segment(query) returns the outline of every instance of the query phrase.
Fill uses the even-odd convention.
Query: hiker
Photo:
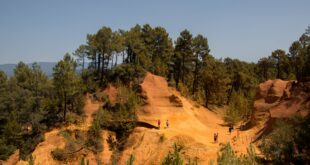
[[[217,143],[217,135],[218,134],[214,133],[214,143]]]
[[[158,129],[160,129],[160,124],[161,124],[159,119],[158,122]]]
[[[169,128],[169,122],[170,121],[166,120],[166,128]]]
[[[233,128],[232,127],[231,125],[229,128],[229,133],[231,134]]]
[[[217,144],[218,140],[218,131],[215,135],[215,141]]]

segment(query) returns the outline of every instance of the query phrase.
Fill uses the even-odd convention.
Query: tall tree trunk
[[[194,95],[196,91],[197,86],[197,82],[198,68],[198,57],[197,55],[195,64],[194,77],[192,89],[192,95]]]
[[[112,52],[111,58],[112,56],[111,63],[111,69],[112,69],[114,61],[114,54]]]
[[[101,65],[100,66],[101,62],[101,55],[102,54],[98,53],[98,64],[97,68],[98,66],[97,70],[99,74],[100,73],[100,69]]]
[[[116,56],[115,65],[114,64],[115,68],[117,66],[118,54],[117,52]]]
[[[93,59],[95,70],[97,69],[97,61],[96,54],[93,54],[92,58],[93,56]]]
[[[85,55],[83,55],[82,60],[82,73],[84,70],[85,59]]]
[[[63,121],[66,122],[66,118],[67,104],[67,94],[65,91],[64,96],[64,106],[63,117]]]
[[[263,67],[263,76],[265,79],[266,80],[267,80],[266,67]]]
[[[185,57],[186,56],[182,55],[182,82],[184,85],[184,81],[185,69]]]
[[[205,106],[208,108],[209,94],[209,92],[207,88],[209,88],[205,86]]]
[[[226,105],[229,105],[231,98],[232,93],[233,91],[233,87],[232,85],[230,90],[229,88],[228,95]]]
[[[103,80],[104,70],[104,65],[105,67],[104,63],[105,65],[105,60],[103,50],[101,51],[102,65],[100,75],[100,86],[104,85],[103,84]]]

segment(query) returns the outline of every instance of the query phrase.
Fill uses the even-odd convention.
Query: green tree
[[[203,84],[202,87],[204,92],[205,100],[205,106],[208,107],[209,103],[213,104],[217,104],[220,105],[226,102],[227,100],[226,94],[229,87],[229,84],[230,80],[226,72],[226,70],[222,62],[215,59],[211,56],[206,56],[206,57],[203,64],[202,72],[202,76],[201,80]]]
[[[155,27],[154,29],[149,25],[147,24],[143,26],[142,31],[141,37],[142,37],[145,47],[147,51],[146,55],[150,58],[153,65],[150,65],[150,68],[146,68],[144,69],[148,69],[155,74],[163,76],[167,76],[168,72],[168,65],[170,60],[173,53],[173,50],[172,41],[169,37],[169,35],[163,27]]]
[[[276,72],[277,70],[276,78],[283,79],[287,78],[289,71],[288,58],[285,52],[286,51],[280,50],[282,49],[278,49],[274,51],[273,51],[271,56],[273,57],[276,62]],[[285,75],[282,74],[285,73]]]
[[[112,35],[113,33],[111,29],[112,28],[106,27],[105,26],[98,30],[98,31],[95,36],[96,46],[95,46],[97,49],[99,54],[98,55],[98,68],[101,68],[100,74],[100,85],[103,85],[104,81],[104,75],[106,71],[108,68],[109,62],[112,52],[112,45],[111,43],[112,39]]]
[[[210,51],[207,38],[199,34],[193,40],[194,61],[194,70],[193,75],[192,94],[194,95],[198,89],[199,83],[198,79],[200,79],[201,75],[201,70],[204,59],[205,61],[206,56],[208,56]]]
[[[85,58],[86,58],[88,53],[87,46],[85,45],[80,45],[78,49],[74,51],[76,52],[73,53],[73,55],[77,57],[78,62],[83,62],[80,64],[82,67],[82,72],[84,71],[85,63]]]
[[[71,110],[71,111],[79,113],[81,113],[81,109],[83,104],[82,97],[81,82],[79,77],[77,76],[76,71],[76,64],[72,57],[68,54],[66,54],[63,59],[57,63],[53,69],[53,81],[54,89],[56,93],[58,100],[58,105],[59,109],[63,112],[63,119],[64,123],[66,121],[66,117],[67,111]]]
[[[260,78],[264,81],[268,80],[269,79],[273,79],[273,77],[274,73],[273,73],[275,62],[273,58],[269,57],[264,57],[260,59],[259,60],[257,64],[258,71],[257,69],[257,71]]]
[[[181,152],[182,148],[181,146],[175,143],[173,145],[173,150],[172,154],[170,151],[164,159],[162,163],[162,165],[183,165],[183,159],[180,152]]]
[[[134,161],[135,159],[134,155],[131,154],[126,162],[126,165],[134,165]]]
[[[301,53],[301,45],[299,41],[294,41],[296,42],[293,42],[289,49],[289,56],[291,65],[293,69],[293,71],[298,81],[299,80],[301,79],[301,72],[304,65],[304,60]]]
[[[146,53],[146,49],[141,36],[142,35],[141,31],[141,27],[140,25],[136,25],[136,26],[132,28],[127,32],[125,34],[125,44],[127,57],[126,62],[131,63],[135,65],[139,65],[143,67],[144,68],[149,68],[151,64],[151,59],[149,58],[148,57]]]

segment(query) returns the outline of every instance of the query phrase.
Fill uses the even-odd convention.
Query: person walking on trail
[[[160,124],[161,124],[160,120],[158,120],[158,129],[160,129]]]
[[[217,138],[216,137],[216,133],[214,133],[214,143],[216,143]]]
[[[214,133],[214,143],[217,143],[218,141],[218,133]]]
[[[230,135],[233,129],[233,126],[231,126],[230,125],[229,130]]]
[[[169,122],[170,121],[166,120],[166,128],[169,128]]]

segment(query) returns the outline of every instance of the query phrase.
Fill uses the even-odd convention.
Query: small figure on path
[[[216,133],[214,133],[214,142],[215,144],[217,140]]]
[[[160,129],[160,124],[161,124],[160,120],[158,120],[158,129]]]
[[[214,133],[214,143],[217,143],[218,141],[218,133]]]
[[[169,128],[169,122],[170,121],[166,120],[166,128]]]
[[[233,129],[233,126],[231,126],[230,125],[229,130],[230,135]]]

